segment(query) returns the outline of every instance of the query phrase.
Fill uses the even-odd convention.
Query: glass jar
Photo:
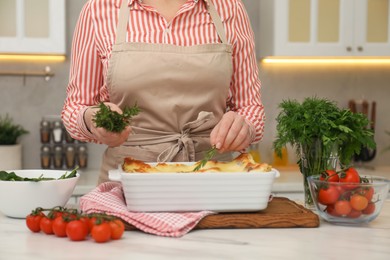
[[[319,175],[326,170],[336,170],[338,163],[338,146],[333,143],[324,145],[320,139],[314,139],[312,143],[302,144],[300,146],[300,159],[298,163],[304,180],[304,199],[305,207],[310,209],[314,209],[314,205],[313,200],[310,193],[307,177]]]

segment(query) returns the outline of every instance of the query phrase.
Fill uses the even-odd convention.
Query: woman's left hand
[[[250,144],[252,140],[251,128],[246,121],[244,117],[232,111],[228,111],[230,112],[225,113],[219,123],[215,126],[210,135],[210,140],[211,144],[215,145],[217,149],[221,152],[234,151],[240,151],[247,148]]]

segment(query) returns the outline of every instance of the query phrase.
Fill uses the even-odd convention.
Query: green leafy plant
[[[326,99],[314,97],[304,98],[302,104],[295,100],[286,100],[279,104],[280,112],[276,119],[277,123],[277,137],[273,144],[275,151],[280,156],[282,148],[288,144],[290,144],[295,147],[298,154],[300,146],[305,145],[310,145],[315,140],[319,140],[323,148],[329,151],[336,146],[340,163],[342,165],[349,165],[354,155],[358,155],[363,147],[372,148],[376,147],[373,131],[367,127],[369,123],[368,117],[361,113],[353,113],[348,109],[342,109],[338,108],[335,102]]]
[[[95,115],[93,121],[97,127],[101,127],[109,131],[114,132],[120,132],[124,130],[126,126],[130,124],[131,118],[140,112],[139,106],[135,105],[132,107],[125,107],[122,114],[115,111],[112,111],[110,107],[101,102],[98,107],[99,107],[99,111]]]
[[[24,129],[21,125],[15,124],[14,124],[12,119],[7,113],[4,117],[0,115],[0,145],[12,145],[16,144],[19,137],[30,132]]]

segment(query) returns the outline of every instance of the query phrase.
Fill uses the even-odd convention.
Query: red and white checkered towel
[[[131,212],[127,209],[121,183],[115,182],[107,182],[101,184],[89,193],[80,198],[80,209],[86,213],[105,213],[116,216],[145,232],[160,236],[175,237],[180,237],[192,230],[203,217],[215,213],[210,211],[192,212],[183,212],[179,213],[171,212],[155,212],[151,213],[137,212]]]

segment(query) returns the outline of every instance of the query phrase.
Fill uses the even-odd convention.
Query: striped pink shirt
[[[83,114],[86,108],[97,104],[101,101],[109,101],[110,98],[106,84],[106,76],[109,60],[114,42],[119,11],[122,0],[89,0],[82,10],[74,32],[72,47],[71,64],[67,94],[62,113],[62,119],[67,130],[73,138],[83,141],[92,142],[97,142],[87,129],[83,119]],[[262,138],[264,126],[264,110],[260,97],[260,82],[258,78],[258,68],[254,50],[254,43],[253,34],[247,14],[241,0],[212,0],[223,22],[228,41],[233,47],[233,72],[227,104],[229,110],[235,111],[246,118],[254,126],[255,132],[254,143]],[[187,46],[220,42],[217,32],[202,0],[188,0],[180,9],[172,21],[168,23],[153,7],[143,4],[141,0],[123,0],[128,2],[131,7],[127,42],[160,43]]]

